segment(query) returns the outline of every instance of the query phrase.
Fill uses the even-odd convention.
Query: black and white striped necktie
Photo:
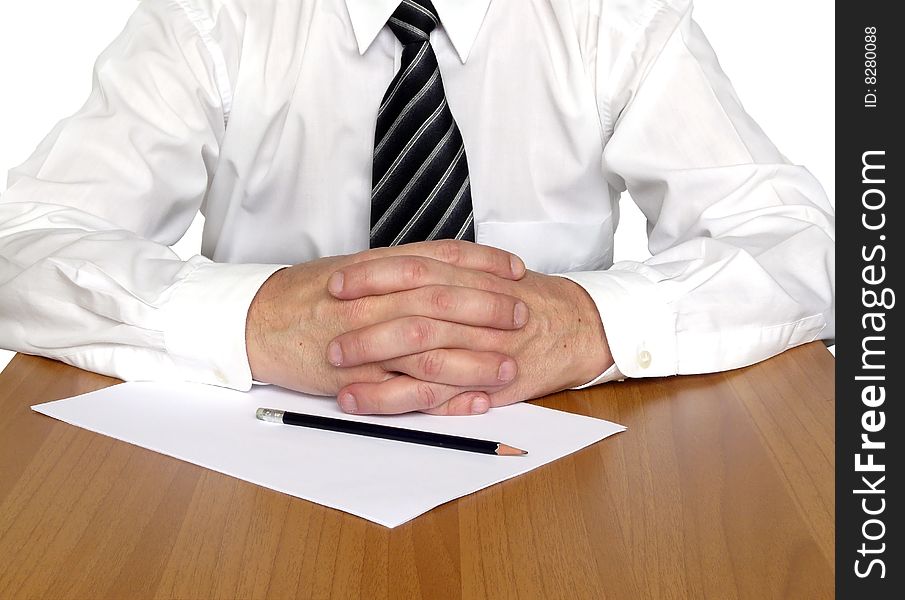
[[[437,60],[429,40],[429,34],[439,23],[438,15],[430,0],[403,0],[387,23],[403,46],[401,66],[384,95],[377,118],[373,164],[370,247],[381,247],[435,239],[461,239],[475,241],[469,173],[463,140],[447,102]]]

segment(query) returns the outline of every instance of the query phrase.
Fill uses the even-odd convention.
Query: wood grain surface
[[[629,430],[532,472],[439,507],[405,525],[391,529],[62,423],[31,411],[28,406],[97,389],[118,382],[42,358],[18,355],[0,376],[0,598],[425,598],[562,598],[625,599],[648,598],[832,598],[834,568],[834,358],[816,342],[754,366],[726,373],[626,382],[553,395],[537,402],[544,406],[607,419],[626,425]]]

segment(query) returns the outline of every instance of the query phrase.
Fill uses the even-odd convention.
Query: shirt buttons
[[[647,350],[643,350],[639,352],[637,357],[638,363],[641,368],[647,368],[651,365],[652,358],[651,354]]]

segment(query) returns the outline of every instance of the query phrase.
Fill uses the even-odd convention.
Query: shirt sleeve
[[[225,111],[221,89],[223,80],[198,28],[176,2],[151,0],[140,3],[124,30],[96,61],[92,94],[77,114],[59,123],[24,164],[10,171],[7,190],[0,200],[0,347],[51,357],[82,368],[130,380],[187,380],[247,390],[252,385],[244,338],[247,309],[259,287],[280,265],[217,264],[200,255],[182,262],[168,246],[181,238],[199,209],[218,156],[220,140],[225,130]]]
[[[606,140],[603,161],[604,174],[616,190],[627,190],[646,217],[651,258],[643,262],[621,261],[605,271],[563,274],[585,288],[597,305],[618,373],[609,371],[587,385],[620,377],[647,377],[720,371],[752,364],[805,342],[834,337],[834,211],[818,181],[803,167],[790,164],[744,110],[701,30],[692,19],[690,3],[649,2],[647,14],[634,13],[618,47],[600,40],[599,68],[598,97]],[[611,21],[601,14],[601,35],[612,42]]]

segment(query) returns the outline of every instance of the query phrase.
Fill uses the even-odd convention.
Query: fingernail
[[[343,411],[347,413],[356,413],[358,409],[357,407],[357,403],[354,396],[350,393],[347,392],[342,394],[339,398],[339,403]]]
[[[510,265],[512,274],[516,277],[520,277],[524,274],[525,270],[525,266],[523,262],[519,257],[512,255],[510,258]]]
[[[517,302],[514,308],[514,314],[513,319],[515,327],[521,327],[527,322],[528,316],[528,307],[522,302]]]
[[[507,382],[513,379],[515,375],[516,371],[516,366],[514,362],[510,360],[506,360],[500,365],[498,373],[498,379],[503,382]]]
[[[327,353],[328,359],[331,364],[338,367],[342,365],[343,359],[343,354],[342,349],[339,343],[333,340],[328,346]]]
[[[482,396],[477,396],[472,399],[471,408],[473,414],[482,414],[487,412],[489,408],[489,403],[488,399]]]
[[[342,292],[344,284],[344,274],[340,271],[332,274],[328,281],[328,291],[333,294],[337,294]]]

